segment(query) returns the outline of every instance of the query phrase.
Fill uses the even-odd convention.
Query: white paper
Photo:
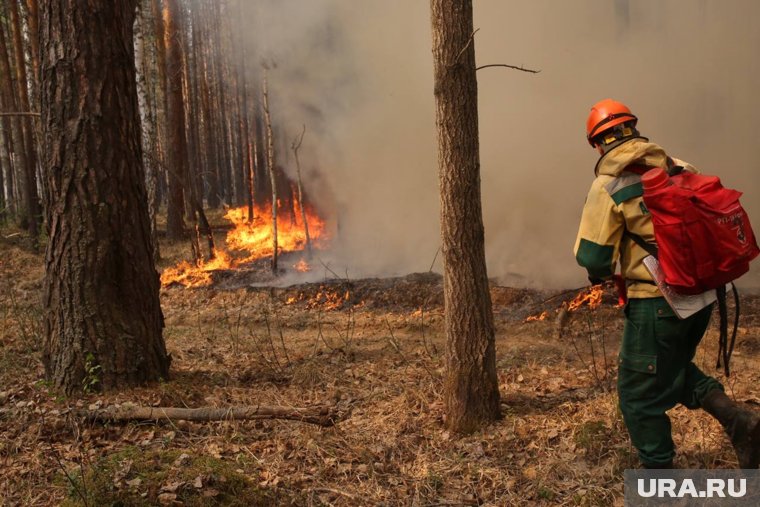
[[[659,263],[655,257],[650,255],[645,258],[643,262],[661,292],[677,316],[681,319],[685,319],[696,313],[711,304],[717,300],[717,295],[715,290],[711,290],[695,295],[689,295],[679,294],[664,281],[664,276]]]

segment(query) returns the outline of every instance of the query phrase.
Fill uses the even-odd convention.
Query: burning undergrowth
[[[176,266],[165,269],[161,275],[162,286],[179,285],[189,288],[207,286],[216,282],[218,278],[224,279],[229,277],[231,271],[240,270],[255,274],[255,282],[266,282],[274,279],[277,273],[286,271],[305,272],[311,271],[312,267],[308,259],[314,250],[321,250],[327,247],[331,238],[325,219],[312,207],[307,205],[302,210],[300,201],[294,200],[288,204],[278,200],[277,241],[277,251],[282,261],[278,263],[278,271],[274,272],[271,260],[275,249],[272,206],[254,206],[252,216],[247,207],[230,208],[224,215],[227,231],[225,241],[226,249],[215,248],[209,259],[199,259],[195,262],[181,261]]]

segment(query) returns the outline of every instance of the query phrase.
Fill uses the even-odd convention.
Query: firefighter
[[[619,402],[626,426],[643,466],[647,468],[672,468],[675,450],[667,411],[679,403],[690,409],[703,408],[720,422],[731,440],[741,468],[757,468],[760,463],[760,416],[738,405],[727,396],[718,380],[702,372],[693,362],[696,349],[708,326],[712,310],[712,305],[683,320],[676,316],[654,283],[642,260],[649,254],[625,232],[636,234],[648,242],[654,242],[653,223],[642,198],[641,172],[652,167],[662,167],[672,172],[676,166],[696,173],[691,165],[668,156],[662,148],[640,135],[637,129],[637,117],[622,103],[607,98],[592,106],[586,125],[588,143],[601,154],[594,169],[595,177],[585,203],[574,251],[578,263],[587,270],[593,284],[612,278],[618,261],[628,290],[623,337],[618,360],[618,387]]]

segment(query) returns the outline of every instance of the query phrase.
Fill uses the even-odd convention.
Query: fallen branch
[[[221,408],[213,407],[191,408],[161,407],[147,407],[132,405],[120,405],[100,409],[79,411],[78,415],[90,421],[109,422],[176,420],[196,421],[200,422],[242,420],[267,419],[280,419],[300,421],[326,427],[334,426],[339,421],[339,414],[336,405],[322,405],[304,408],[295,408],[279,406],[242,406]]]

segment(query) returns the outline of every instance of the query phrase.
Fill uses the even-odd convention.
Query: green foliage
[[[99,376],[101,370],[101,366],[95,362],[95,357],[91,352],[87,352],[85,359],[85,375],[82,381],[83,393],[89,394],[98,390],[100,381]]]

